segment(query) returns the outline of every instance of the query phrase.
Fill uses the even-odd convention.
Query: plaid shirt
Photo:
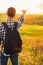
[[[6,31],[5,32],[3,24],[0,23],[0,37],[4,37],[5,39],[5,35]],[[17,23],[17,30],[18,30],[24,20],[23,14],[18,20]],[[15,23],[11,20],[7,20],[6,22],[8,26],[8,27],[13,28],[15,26],[13,24]],[[3,50],[1,51],[4,53],[5,57],[6,55]],[[4,34],[4,35],[1,34],[5,33]]]

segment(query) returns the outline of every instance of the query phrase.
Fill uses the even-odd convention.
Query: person
[[[3,47],[1,54],[1,65],[7,65],[8,58],[10,57],[12,64],[13,65],[18,65],[18,53],[12,54],[7,54],[4,52],[4,48]],[[14,18],[16,13],[16,9],[13,7],[9,7],[7,11],[7,14],[8,18],[6,22],[8,26],[8,27],[12,28],[13,26],[13,22],[14,24],[13,18]],[[2,38],[3,40],[3,36],[4,36],[5,39],[5,34],[4,27],[0,22],[0,37],[4,31],[4,34],[1,38],[0,39],[2,47],[3,46],[2,42],[3,42]],[[25,14],[21,15],[17,22],[17,31],[22,24],[24,20],[24,16],[23,15]],[[1,42],[1,40],[2,40],[2,41]]]

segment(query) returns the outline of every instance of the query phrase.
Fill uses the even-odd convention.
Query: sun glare
[[[26,15],[27,14],[43,14],[43,0],[0,0],[0,12],[6,12],[6,10],[9,9],[7,8],[12,6],[16,8],[17,13],[23,13],[21,11],[22,9],[26,9],[27,11]]]

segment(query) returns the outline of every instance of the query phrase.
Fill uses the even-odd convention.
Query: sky
[[[25,14],[43,14],[43,0],[0,0],[0,12],[6,12],[9,7],[15,7],[16,11],[16,13],[22,13],[22,10],[25,9],[27,10],[27,13]]]

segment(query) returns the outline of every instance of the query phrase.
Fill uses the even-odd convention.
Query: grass
[[[23,42],[22,49],[21,53],[19,53],[18,60],[18,65],[43,65],[43,15],[33,15],[29,14],[30,15],[26,15],[24,18],[24,23],[22,25],[19,30],[20,34],[21,37]],[[5,13],[3,14],[0,13],[0,22],[6,21],[7,17]],[[17,21],[20,15],[18,13],[14,19],[16,21]],[[8,61],[8,65],[12,65],[10,61],[10,58]],[[33,25],[28,25],[30,24],[35,24]],[[26,23],[26,24],[25,25],[25,23]],[[37,24],[37,25],[36,26],[36,24]],[[42,25],[42,26],[41,27],[41,25]]]
[[[19,62],[18,65],[43,65],[43,26],[37,25],[33,25],[23,24],[20,28],[19,30],[20,34],[21,37],[23,42],[22,49],[21,53],[19,53],[19,56],[18,59],[19,57],[18,62]],[[10,61],[8,61],[8,64],[10,64]]]

